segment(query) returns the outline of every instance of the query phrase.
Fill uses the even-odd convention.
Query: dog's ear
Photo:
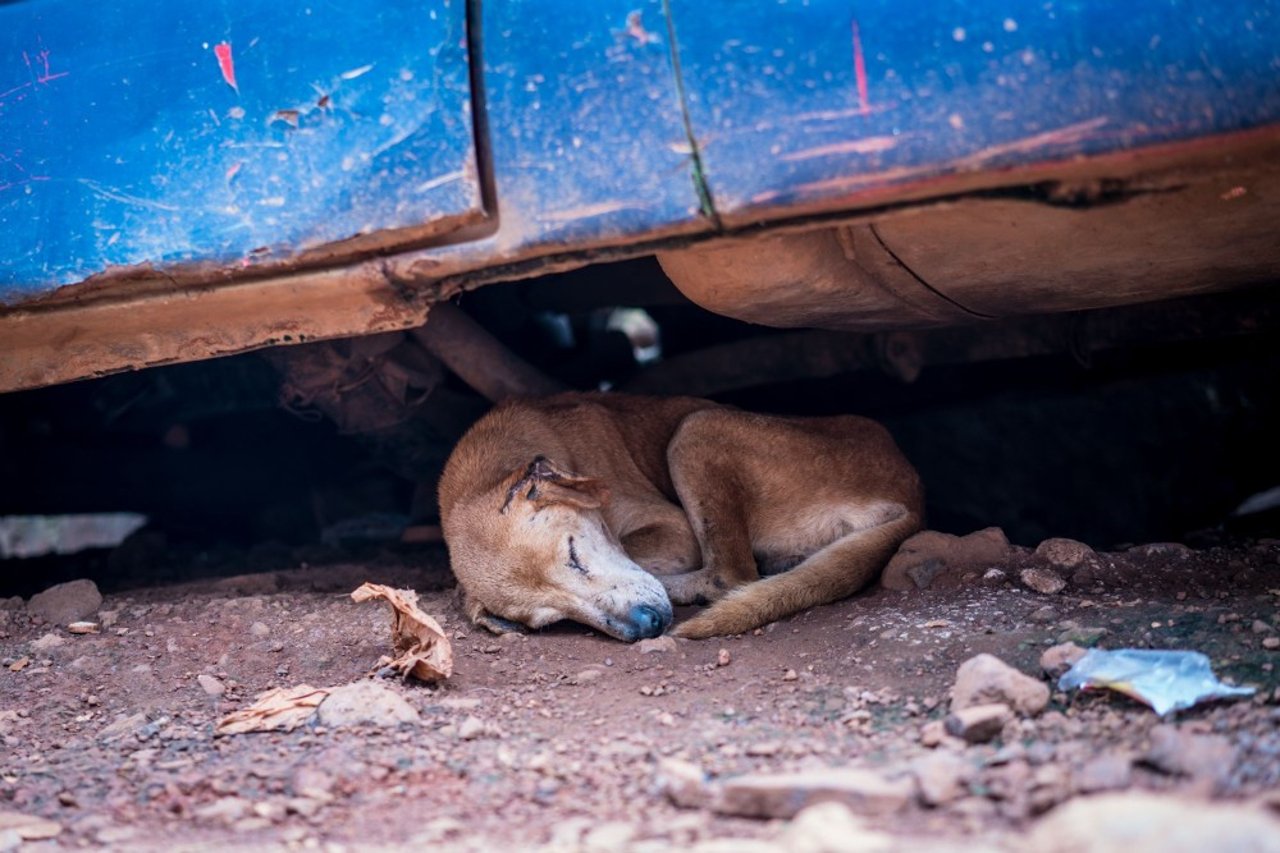
[[[532,501],[539,506],[557,503],[563,503],[586,509],[598,509],[608,502],[609,495],[607,487],[599,479],[577,476],[540,455],[536,457],[523,469],[512,473],[513,482],[507,493],[501,512],[506,512],[514,499],[521,498]]]

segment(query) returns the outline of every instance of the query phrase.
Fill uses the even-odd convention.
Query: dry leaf
[[[18,672],[25,668],[31,662],[29,657],[25,656],[10,664],[9,670],[13,672]]]
[[[31,841],[49,839],[59,835],[62,830],[61,824],[36,816],[8,810],[0,810],[0,832],[13,831],[23,840]]]
[[[424,681],[437,681],[450,677],[453,666],[453,655],[450,641],[437,621],[420,610],[417,603],[417,594],[411,590],[400,590],[379,584],[366,583],[352,593],[352,598],[359,603],[380,597],[392,605],[392,640],[397,656],[388,664],[403,677],[413,676]]]
[[[252,705],[226,716],[216,725],[215,734],[222,735],[279,730],[290,731],[308,721],[314,714],[317,707],[330,692],[326,689],[316,688],[304,684],[289,688],[276,688],[260,694]]]

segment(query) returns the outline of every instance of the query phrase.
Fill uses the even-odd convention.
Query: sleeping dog
[[[741,633],[810,607],[839,600],[870,584],[901,542],[922,526],[923,492],[917,474],[882,426],[860,417],[789,418],[752,414],[694,398],[659,398],[616,394],[572,393],[537,399],[519,399],[498,406],[468,430],[451,455],[439,485],[442,526],[453,570],[463,590],[466,613],[474,622],[497,632],[540,627],[567,618],[628,642],[663,634],[672,624],[672,604],[711,604],[673,629],[675,636],[698,638]]]

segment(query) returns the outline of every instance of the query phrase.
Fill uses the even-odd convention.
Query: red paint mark
[[[50,51],[45,48],[36,53],[34,67],[32,60],[24,50],[22,54],[25,63],[36,75],[35,79],[37,84],[44,84],[56,79],[67,76],[70,72],[51,73],[49,59]]]
[[[40,41],[41,49],[33,54],[24,51],[20,52],[28,73],[30,80],[0,92],[0,108],[6,107],[6,100],[13,96],[14,102],[20,102],[33,93],[36,86],[46,85],[52,81],[68,76],[70,72],[52,72],[50,65],[50,51],[44,48]]]
[[[645,28],[642,19],[642,11],[637,10],[627,14],[625,33],[640,45],[644,45],[659,42],[659,37]]]
[[[865,59],[860,37],[859,27],[856,19],[852,21],[852,41],[854,60],[854,67],[859,105],[859,113],[866,116],[870,111],[870,106]]]
[[[214,50],[223,79],[235,92],[239,94],[238,86],[236,80],[231,44],[227,42],[223,42],[214,46]]]

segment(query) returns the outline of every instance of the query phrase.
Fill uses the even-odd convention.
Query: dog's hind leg
[[[813,606],[832,602],[852,594],[867,586],[905,538],[919,529],[921,521],[918,515],[901,506],[885,507],[897,513],[882,524],[849,533],[817,552],[789,571],[734,590],[700,614],[676,626],[672,632],[676,636],[695,639],[742,633]]]
[[[742,500],[746,486],[741,482],[743,473],[733,453],[727,451],[716,422],[707,416],[713,413],[696,413],[684,422],[668,448],[668,461],[673,483],[701,553],[701,569],[691,573],[660,578],[675,604],[701,604],[720,599],[731,590],[759,578],[748,526],[748,509]]]

